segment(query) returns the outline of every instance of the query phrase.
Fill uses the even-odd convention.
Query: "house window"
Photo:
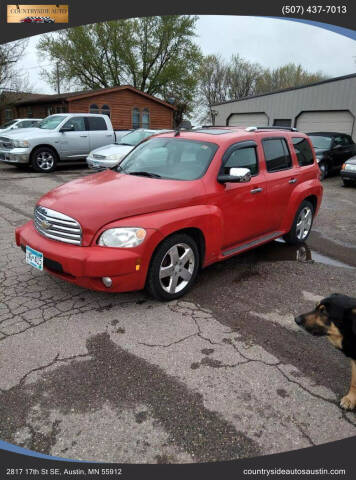
[[[133,108],[132,113],[132,127],[133,129],[137,129],[140,128],[140,110],[137,108]]]
[[[103,105],[101,109],[101,113],[104,115],[107,115],[110,119],[110,107],[107,105]]]
[[[149,110],[148,108],[144,108],[142,114],[142,128],[146,128],[148,129],[150,125],[150,117]]]
[[[291,127],[292,123],[292,120],[290,119],[275,119],[273,123],[274,126],[287,127]]]
[[[94,104],[91,104],[89,110],[89,112],[95,114],[99,114],[100,112],[99,107],[98,109],[98,105]]]
[[[14,116],[13,115],[13,110],[11,108],[7,108],[5,111],[5,120],[7,121],[12,120]]]
[[[29,118],[33,117],[32,109],[33,108],[29,106],[28,108],[27,106],[27,118]]]
[[[63,105],[57,105],[56,108],[56,113],[66,113],[66,107]]]

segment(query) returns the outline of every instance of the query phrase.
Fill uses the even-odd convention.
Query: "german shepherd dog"
[[[349,357],[351,361],[352,372],[350,388],[348,393],[340,400],[340,405],[343,409],[350,410],[356,408],[356,299],[345,295],[335,293],[320,302],[313,311],[301,315],[295,318],[296,323],[310,333],[317,336],[327,336],[329,340],[335,347],[343,352],[345,356]]]

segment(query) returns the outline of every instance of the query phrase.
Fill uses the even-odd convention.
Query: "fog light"
[[[104,286],[108,288],[112,286],[112,279],[109,277],[102,277],[102,281],[104,285]]]

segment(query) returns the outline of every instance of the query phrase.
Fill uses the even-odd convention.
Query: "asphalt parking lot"
[[[309,336],[294,325],[294,315],[312,309],[318,300],[334,292],[356,295],[356,188],[343,188],[339,176],[324,181],[324,201],[307,246],[297,249],[275,242],[206,269],[191,292],[181,300],[165,304],[154,301],[143,292],[120,294],[91,292],[36,271],[25,263],[24,254],[14,243],[14,228],[31,218],[36,200],[44,193],[62,183],[91,173],[84,167],[64,167],[52,174],[46,175],[17,170],[10,166],[0,165],[0,286],[0,439],[48,454],[74,459],[138,463],[177,463],[225,460],[274,453],[316,445],[356,435],[356,413],[341,411],[337,402],[347,392],[350,375],[349,361],[324,339]]]

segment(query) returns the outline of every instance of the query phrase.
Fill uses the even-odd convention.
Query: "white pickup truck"
[[[86,158],[90,151],[105,145],[115,143],[116,137],[110,119],[107,115],[93,114],[77,114],[66,113],[51,115],[44,119],[37,127],[24,130],[13,131],[0,136],[0,161],[12,164],[19,167],[28,165],[36,171],[48,173],[55,170],[58,161],[72,161]]]

